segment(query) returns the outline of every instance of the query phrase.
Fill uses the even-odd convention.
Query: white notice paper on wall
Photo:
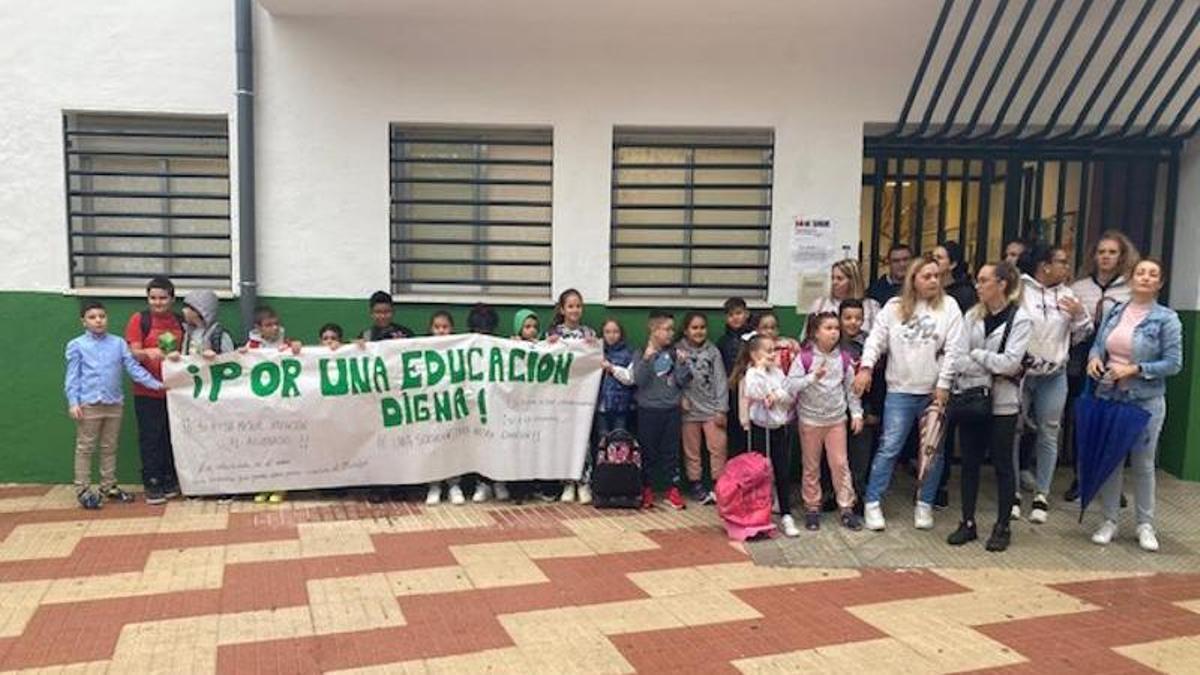
[[[793,271],[797,278],[797,313],[805,313],[816,300],[824,295],[829,268],[834,261],[835,252],[833,220],[823,218],[805,218],[797,216],[794,221],[791,242],[791,255]]]

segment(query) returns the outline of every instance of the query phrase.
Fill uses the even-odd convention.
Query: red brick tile
[[[24,497],[37,497],[46,495],[51,490],[53,486],[45,485],[18,485],[14,486],[6,486],[0,487],[0,499]]]
[[[12,642],[0,665],[4,669],[17,669],[111,658],[120,631],[127,624],[217,613],[220,605],[220,590],[205,590],[41,606],[30,620],[23,634]]]
[[[303,605],[308,604],[308,600],[304,560],[284,560],[234,564],[225,566],[221,596],[221,612],[229,613]]]

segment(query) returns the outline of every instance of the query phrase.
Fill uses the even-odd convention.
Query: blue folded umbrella
[[[1093,390],[1093,380],[1088,376],[1082,393],[1075,403],[1075,438],[1077,458],[1081,523],[1086,508],[1115,469],[1133,449],[1146,428],[1151,414],[1142,408],[1127,402],[1096,397]]]

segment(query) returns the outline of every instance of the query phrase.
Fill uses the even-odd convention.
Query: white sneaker
[[[466,500],[460,485],[454,484],[449,487],[449,498],[452,504],[457,505],[462,505],[466,503]]]
[[[440,483],[433,483],[429,485],[428,490],[427,497],[425,501],[426,505],[431,506],[439,504],[442,498],[442,492]]]
[[[934,522],[933,518],[932,505],[922,502],[918,502],[914,510],[914,525],[916,529],[923,530],[931,530],[934,526]]]
[[[1048,500],[1044,494],[1038,493],[1033,500],[1029,517],[1030,522],[1036,524],[1043,524],[1047,521],[1048,515]]]
[[[1108,545],[1116,535],[1118,531],[1117,523],[1111,520],[1105,520],[1092,536],[1092,542],[1098,545]]]
[[[1013,521],[1020,521],[1022,516],[1021,507],[1021,497],[1019,492],[1015,497],[1010,514],[1010,519]]]
[[[576,485],[572,482],[564,483],[560,501],[565,503],[574,502],[576,498]]]
[[[475,503],[486,503],[491,497],[491,488],[488,484],[481,481],[476,485],[472,500]]]
[[[1137,526],[1136,530],[1138,537],[1139,545],[1144,551],[1151,552],[1157,552],[1159,549],[1159,544],[1153,526],[1147,523],[1144,523]]]
[[[800,531],[796,525],[793,516],[789,515],[783,515],[780,520],[781,527],[784,533],[788,537],[797,537],[800,535]]]
[[[585,505],[592,503],[592,493],[590,489],[590,486],[585,483],[580,483],[577,490],[578,502]]]
[[[495,482],[493,486],[493,492],[497,501],[505,502],[510,500],[510,494],[505,482]]]
[[[879,502],[869,502],[864,504],[864,518],[865,526],[868,530],[877,531],[885,530],[886,524]]]

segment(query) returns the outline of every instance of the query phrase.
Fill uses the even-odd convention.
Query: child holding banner
[[[679,490],[678,461],[681,442],[681,408],[682,392],[690,383],[692,375],[685,352],[671,349],[674,336],[674,319],[670,313],[658,311],[651,314],[648,325],[649,341],[640,358],[634,361],[633,371],[637,390],[636,394],[638,427],[638,439],[642,448],[644,463],[642,508],[654,507],[656,482],[669,484],[666,499],[671,508],[684,509],[686,505]]]
[[[244,353],[251,349],[272,349],[280,351],[289,350],[297,356],[302,346],[300,342],[286,339],[286,331],[280,320],[278,313],[272,307],[265,305],[261,305],[255,309],[253,321],[255,326],[248,332],[247,342],[237,351]],[[257,493],[254,498],[255,503],[269,503],[276,504],[285,501],[287,492],[279,490]]]
[[[558,499],[555,488],[558,484],[552,481],[536,480],[511,482],[509,486],[514,503],[520,504],[532,497],[536,497],[542,501],[554,501]],[[527,308],[520,308],[515,313],[513,323],[513,339],[529,343],[539,343],[541,335],[540,317],[534,310]]]
[[[101,508],[103,498],[130,503],[134,498],[119,488],[116,479],[117,441],[122,417],[123,395],[121,376],[122,368],[139,384],[149,390],[157,391],[163,389],[161,383],[137,362],[125,341],[107,333],[107,313],[103,303],[92,301],[83,306],[80,317],[86,332],[67,343],[65,389],[70,415],[77,425],[74,478],[79,504],[86,509]],[[100,466],[101,480],[98,493],[91,490],[91,460],[98,440],[100,451]]]
[[[361,346],[363,343],[394,339],[410,338],[414,336],[414,332],[405,326],[394,323],[394,304],[392,296],[386,291],[379,290],[373,293],[368,300],[370,314],[372,322],[371,326],[364,330],[356,342]],[[367,489],[367,499],[369,503],[380,504],[387,500],[388,493],[383,486],[375,486]]]
[[[555,306],[551,326],[547,334],[547,340],[552,343],[559,340],[593,342],[597,339],[596,332],[588,326],[581,324],[584,310],[584,302],[580,292],[572,288],[561,293]],[[589,504],[592,500],[590,485],[590,479],[592,467],[592,454],[590,446],[586,451],[583,473],[579,481],[569,481],[564,483],[561,498],[562,502],[574,502],[577,497],[580,504]]]
[[[484,303],[478,303],[469,311],[467,319],[467,327],[470,332],[486,335],[496,335],[499,327],[499,316],[493,307]],[[475,503],[485,503],[491,498],[493,490],[497,501],[508,501],[510,497],[506,484],[500,481],[493,482],[486,478],[475,474],[476,481],[474,493],[471,500]]]
[[[433,313],[430,319],[429,332],[430,336],[441,336],[453,334],[454,328],[453,316],[446,310],[438,310]],[[461,487],[461,476],[454,476],[446,480],[450,502],[458,506],[465,504],[466,500]],[[431,506],[441,504],[442,494],[442,481],[436,481],[429,484],[425,504]]]
[[[138,441],[146,503],[153,505],[159,504],[180,495],[171,444],[166,396],[165,391],[146,388],[134,382],[134,407],[138,430]],[[174,313],[175,287],[167,277],[151,278],[146,287],[147,308],[132,315],[126,325],[125,339],[134,357],[156,378],[161,379],[162,363],[167,354],[178,351],[182,342],[184,329],[183,316]]]

